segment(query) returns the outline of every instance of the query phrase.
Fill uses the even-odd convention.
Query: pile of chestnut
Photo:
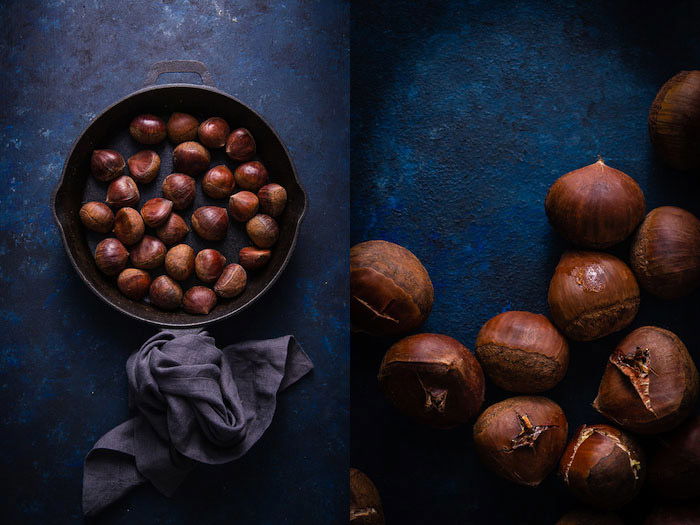
[[[657,326],[641,326],[620,339],[608,359],[593,406],[609,423],[581,425],[569,439],[567,418],[559,404],[541,395],[559,383],[566,374],[569,358],[569,341],[594,341],[630,326],[640,308],[640,288],[666,301],[684,297],[700,287],[700,221],[689,211],[673,206],[659,207],[646,214],[644,194],[633,178],[601,161],[565,174],[553,183],[545,198],[545,212],[552,227],[572,245],[557,264],[548,289],[549,317],[525,311],[507,311],[487,320],[477,335],[475,356],[457,340],[442,334],[420,333],[402,338],[387,350],[377,375],[385,396],[401,412],[421,423],[445,429],[473,421],[474,448],[483,463],[497,474],[517,484],[536,487],[556,468],[564,484],[587,508],[571,512],[561,519],[559,524],[624,523],[614,512],[634,500],[645,482],[659,499],[700,501],[700,417],[695,413],[700,389],[700,379],[695,363],[679,335]],[[403,247],[384,241],[367,241],[352,247],[350,263],[352,329],[376,336],[403,336],[418,329],[431,312],[434,295],[429,273],[415,255]],[[682,73],[667,82],[654,100],[648,120],[652,140],[662,158],[680,170],[700,167],[700,71]],[[351,516],[371,504],[375,519],[356,523],[383,524],[383,513],[376,488],[366,476],[351,472]],[[680,507],[654,511],[646,523],[678,523],[689,511],[700,522],[698,511]],[[502,389],[517,394],[484,409],[485,377]],[[630,238],[628,263],[604,251]],[[645,452],[639,435],[655,436],[655,445]]]
[[[173,172],[162,180],[162,196],[147,200],[138,211],[140,198],[139,185],[151,184],[160,175],[161,157],[149,148],[139,151],[125,161],[121,153],[108,149],[97,149],[91,154],[90,169],[92,177],[107,184],[105,202],[90,201],[82,205],[78,214],[85,227],[95,232],[114,235],[100,240],[95,250],[95,261],[101,273],[116,278],[116,285],[123,295],[135,301],[143,300],[163,310],[172,311],[181,308],[189,314],[208,314],[220,299],[235,298],[245,289],[249,273],[265,266],[271,257],[271,249],[278,240],[279,230],[277,220],[286,206],[287,194],[284,187],[270,182],[267,168],[256,159],[256,141],[246,128],[231,130],[224,118],[212,117],[200,123],[193,115],[175,112],[166,121],[148,113],[136,116],[129,126],[130,135],[139,145],[157,145],[168,139],[174,146],[172,154]],[[191,228],[204,241],[222,241],[229,231],[229,218],[245,224],[246,231],[253,244],[240,250],[237,263],[229,263],[230,257],[211,247],[197,252],[184,242],[191,230],[182,213],[192,206],[196,191],[196,177],[201,177],[201,189],[209,198],[227,200],[223,206],[202,206],[193,211],[190,218]],[[210,167],[211,159],[210,149],[223,148],[229,159],[238,164],[233,171],[225,164]],[[194,275],[201,283],[183,292],[181,283]],[[166,272],[152,279],[149,272],[161,268]]]

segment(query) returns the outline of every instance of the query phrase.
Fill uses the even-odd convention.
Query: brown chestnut
[[[241,222],[246,222],[253,218],[258,212],[259,201],[257,196],[253,193],[248,191],[240,191],[230,196],[228,206],[229,213],[234,220]]]
[[[652,210],[646,217],[636,234],[631,248],[630,259],[631,266],[641,286],[647,291],[663,299],[676,299],[692,293],[700,284],[700,222],[692,213],[676,207],[664,206]]]
[[[162,186],[162,190],[165,197],[173,202],[174,209],[179,210],[185,209],[191,205],[194,200],[196,193],[196,184],[194,179],[187,175],[179,173],[174,173],[167,176],[163,182]]]
[[[227,198],[233,191],[235,184],[233,174],[229,168],[224,165],[219,165],[208,170],[202,180],[202,188],[205,194],[212,198],[217,199]]]
[[[269,248],[277,242],[279,235],[279,228],[277,222],[271,217],[267,215],[258,214],[248,221],[246,225],[246,232],[255,245],[261,248]]]
[[[226,258],[218,251],[214,249],[204,249],[197,253],[195,260],[195,273],[200,280],[206,283],[214,283],[221,275],[226,264]]]
[[[120,241],[126,245],[132,245],[137,243],[143,238],[145,231],[145,226],[142,218],[138,211],[132,208],[126,207],[118,210],[116,214],[113,231],[115,235]]]
[[[162,142],[166,136],[166,126],[164,121],[160,118],[151,114],[143,114],[134,118],[130,124],[129,131],[134,140],[142,144],[150,145]]]
[[[398,245],[383,241],[367,241],[356,245],[350,251],[351,319],[353,330],[365,332],[374,335],[400,335],[416,329],[425,321],[431,311],[434,297],[433,287],[427,271],[415,255],[408,250]]]
[[[239,252],[239,264],[248,272],[256,270],[266,265],[269,261],[271,257],[271,251],[269,250],[261,249],[253,247],[244,247]]]
[[[153,198],[145,202],[141,210],[141,215],[145,224],[152,228],[156,228],[164,224],[168,220],[173,208],[173,204],[170,200],[162,198]]]
[[[205,315],[209,314],[216,304],[217,300],[216,294],[209,288],[202,286],[194,286],[185,292],[182,303],[183,309],[188,313],[198,315]]]
[[[243,162],[251,160],[255,156],[256,150],[256,143],[251,133],[245,128],[239,128],[230,133],[226,140],[226,154],[232,159],[238,162]]]
[[[579,499],[592,507],[609,510],[622,507],[636,496],[643,483],[647,463],[637,442],[621,431],[609,425],[598,425],[584,425],[579,428],[568,445],[561,459],[559,470],[564,482],[572,493]]]
[[[469,350],[456,340],[446,335],[434,334],[418,334],[402,339],[389,348],[381,364],[378,379],[386,397],[399,411],[421,423],[440,428],[451,428],[467,422],[476,416],[484,400],[485,385],[483,372],[478,362]]]
[[[376,487],[369,477],[362,472],[354,468],[350,468],[349,478],[350,498],[350,516],[349,520],[351,525],[384,525],[385,521],[381,499],[378,491]]]
[[[550,222],[556,231],[570,242],[586,248],[603,249],[619,243],[628,237],[642,220],[645,209],[645,200],[641,188],[631,177],[620,171],[607,166],[602,159],[597,162],[566,174],[559,178],[550,188],[545,201],[545,209]]]
[[[84,226],[93,231],[100,233],[107,233],[112,229],[114,222],[114,214],[110,208],[105,204],[100,202],[92,201],[82,205],[79,211],[79,216]]]
[[[235,182],[240,188],[251,191],[256,192],[267,183],[269,178],[267,170],[263,164],[257,161],[251,161],[240,165],[235,169],[234,174]]]
[[[566,340],[545,316],[528,312],[516,311],[509,311],[500,314],[487,321],[479,332],[476,343],[476,355],[489,378],[499,387],[509,391],[521,393],[537,393],[551,389],[562,380],[567,370],[569,359],[569,350]]]
[[[214,289],[217,295],[223,298],[233,298],[240,294],[245,288],[247,280],[247,275],[245,269],[238,264],[233,263],[226,266],[215,284]]]
[[[517,484],[528,486],[538,486],[556,467],[566,445],[568,426],[564,413],[560,407],[548,398],[536,396],[519,396],[502,401],[490,406],[480,415],[473,428],[474,444],[478,455],[484,464],[499,475]]]
[[[206,146],[214,149],[223,147],[226,143],[227,137],[229,136],[230,128],[227,122],[223,119],[219,117],[213,117],[204,121],[199,127],[198,134],[200,142]]]
[[[581,508],[569,512],[560,518],[555,525],[625,525],[625,523],[620,516],[614,513]]]
[[[618,258],[602,252],[570,251],[563,254],[557,266],[549,287],[548,300],[552,319],[559,329],[567,336],[577,341],[588,341],[600,338],[622,329],[631,323],[637,313],[639,306],[639,289],[632,271]]]
[[[95,252],[95,260],[98,267],[105,275],[111,276],[119,274],[125,268],[129,258],[129,253],[122,243],[118,239],[112,238],[107,238],[97,244]]]
[[[197,137],[197,130],[199,126],[199,121],[191,115],[184,113],[175,112],[169,117],[167,124],[167,134],[170,141],[176,144],[188,141],[194,141]]]
[[[109,206],[117,208],[124,207],[132,207],[138,203],[140,198],[140,194],[137,186],[134,180],[128,176],[121,176],[110,183],[107,190],[106,201]]]
[[[197,142],[190,141],[179,144],[173,151],[173,170],[191,175],[197,175],[206,171],[209,165],[211,159],[209,151]]]
[[[159,238],[167,245],[173,245],[181,242],[186,237],[190,230],[190,228],[181,216],[175,213],[171,213],[168,219],[164,224],[157,228],[156,233]]]
[[[152,182],[157,176],[160,170],[161,160],[159,156],[155,151],[147,150],[142,150],[130,157],[127,161],[131,177],[140,183],[145,184]]]
[[[95,179],[104,182],[110,181],[124,174],[125,162],[123,156],[118,152],[114,150],[106,150],[94,150],[91,157],[91,173]]]
[[[165,260],[166,248],[162,241],[152,236],[146,235],[132,248],[131,255],[131,262],[136,268],[145,269],[152,269],[161,266]]]
[[[196,209],[191,218],[193,228],[196,233],[205,240],[214,241],[218,241],[225,238],[228,230],[228,217],[226,209],[213,206],[206,206]]]
[[[179,244],[169,249],[165,257],[165,270],[172,278],[179,281],[183,281],[189,278],[192,274],[194,270],[195,258],[195,253],[192,247],[186,244]]]
[[[149,298],[152,303],[159,308],[165,310],[175,310],[181,305],[183,296],[182,287],[167,275],[162,275],[153,280],[150,286],[149,293]]]
[[[657,327],[647,326],[635,330],[622,340],[610,356],[593,405],[596,410],[622,427],[633,432],[645,434],[668,431],[676,426],[690,414],[697,402],[700,385],[698,371],[685,345],[674,333]]]
[[[148,291],[151,283],[151,279],[149,273],[143,270],[132,268],[127,268],[120,273],[117,279],[117,284],[118,288],[127,298],[138,301],[144,298]]]
[[[287,202],[287,193],[284,187],[278,184],[273,183],[263,186],[258,193],[258,197],[260,204],[260,209],[261,213],[266,214],[272,217],[277,217],[282,214]]]

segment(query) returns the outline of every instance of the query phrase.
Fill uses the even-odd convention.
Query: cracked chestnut
[[[232,263],[226,266],[220,276],[217,280],[214,289],[217,295],[223,298],[232,298],[238,296],[245,288],[247,281],[247,275],[245,269],[239,264]]]
[[[199,121],[190,114],[175,112],[169,117],[166,128],[167,128],[167,134],[170,141],[176,144],[188,141],[194,141],[197,137],[197,132],[199,125]]]
[[[186,244],[178,244],[167,251],[164,262],[166,271],[174,280],[183,281],[189,278],[194,273],[195,257],[195,253],[193,248]]]
[[[197,142],[191,141],[180,143],[173,151],[173,170],[190,175],[198,175],[204,172],[208,169],[211,158],[209,151]]]
[[[151,145],[160,143],[166,138],[166,126],[164,121],[160,118],[151,114],[143,114],[134,118],[130,124],[129,131],[134,140],[142,144]]]
[[[118,210],[115,217],[113,232],[120,241],[126,245],[132,245],[137,243],[143,238],[145,231],[145,225],[141,216],[137,210],[129,207],[125,207]]]
[[[233,219],[239,222],[246,222],[253,218],[257,214],[259,205],[259,199],[254,193],[247,191],[240,191],[230,196],[228,204],[228,211]]]
[[[132,268],[127,268],[120,273],[117,279],[117,285],[122,294],[126,296],[127,298],[138,301],[144,298],[148,291],[151,283],[151,279],[149,273],[143,270]]]
[[[181,216],[173,212],[170,215],[164,224],[157,228],[156,233],[159,238],[167,245],[173,245],[181,242],[186,237],[190,230],[190,228]]]
[[[100,233],[107,233],[112,229],[114,222],[114,213],[107,205],[101,202],[92,201],[82,205],[79,211],[79,216],[84,226],[93,231]]]
[[[167,176],[164,180],[162,186],[162,191],[165,197],[173,202],[173,206],[175,210],[182,210],[188,208],[194,200],[196,193],[196,184],[194,179],[186,174],[178,173],[174,173]]]
[[[275,219],[267,215],[259,214],[250,219],[246,224],[246,232],[254,244],[260,248],[270,248],[277,242],[279,235],[279,227]]]
[[[163,310],[171,311],[177,309],[182,304],[183,292],[179,284],[167,275],[162,275],[153,280],[149,289],[149,298],[152,304]]]
[[[205,206],[196,209],[191,218],[192,226],[195,232],[201,237],[206,240],[213,241],[219,241],[226,237],[228,229],[228,218],[227,209],[214,206]]]
[[[219,165],[208,170],[202,180],[202,188],[205,194],[214,199],[223,199],[229,197],[233,191],[235,184],[234,176],[230,169],[224,165]]]
[[[268,182],[269,175],[267,170],[261,162],[255,161],[251,161],[240,165],[235,169],[234,174],[235,182],[240,188],[251,191],[256,192]]]
[[[166,252],[166,248],[162,241],[150,235],[146,235],[132,248],[130,256],[133,266],[140,269],[153,269],[162,265],[164,261]]]
[[[160,170],[161,160],[159,156],[156,152],[149,150],[142,150],[130,157],[127,161],[131,177],[140,183],[147,184],[153,181],[157,176]]]
[[[284,187],[276,183],[272,183],[264,186],[259,190],[258,195],[261,213],[266,214],[274,218],[275,218],[282,214],[286,205],[287,199],[287,193]]]
[[[244,247],[239,252],[239,264],[248,272],[254,271],[263,267],[268,263],[271,257],[271,251],[254,247]]]
[[[219,117],[213,117],[202,122],[198,129],[199,141],[207,147],[214,149],[224,147],[230,132],[230,128],[227,122],[223,119]]]
[[[216,294],[209,288],[202,286],[194,286],[185,292],[182,303],[182,306],[185,312],[197,315],[205,315],[209,314],[216,304],[217,300]]]
[[[367,475],[355,468],[350,468],[349,478],[350,496],[350,518],[349,520],[351,525],[384,525],[385,521],[381,499],[377,488]]]
[[[194,264],[195,266],[195,272],[198,278],[205,283],[214,283],[221,275],[226,264],[226,258],[218,251],[214,249],[204,249],[197,253]]]
[[[109,206],[117,208],[124,207],[132,207],[138,203],[140,198],[140,194],[137,186],[134,180],[128,176],[121,176],[110,183],[107,190],[106,201]]]
[[[103,150],[94,150],[91,157],[91,173],[94,178],[103,182],[108,182],[124,174],[125,162],[123,157],[118,151],[105,149]]]
[[[152,198],[145,202],[141,210],[141,215],[145,224],[149,227],[156,228],[164,224],[168,220],[173,208],[173,204],[170,200],[162,198]]]
[[[243,162],[251,160],[255,156],[256,150],[256,143],[251,133],[246,128],[239,128],[231,132],[226,141],[226,154],[232,159],[238,162]]]
[[[95,260],[98,267],[105,275],[112,276],[119,274],[125,268],[129,258],[129,253],[122,243],[117,238],[107,238],[98,243],[95,250]]]

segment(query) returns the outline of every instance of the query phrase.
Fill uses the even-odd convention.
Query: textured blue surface
[[[546,287],[565,244],[550,230],[542,207],[547,188],[558,176],[604,157],[609,164],[637,178],[645,192],[649,208],[673,203],[699,214],[698,181],[672,172],[655,159],[647,136],[646,121],[648,107],[661,84],[680,69],[700,69],[700,11],[696,2],[516,1],[443,1],[439,3],[353,1],[351,34],[352,102],[351,208],[352,242],[382,238],[408,247],[426,264],[435,285],[436,302],[423,331],[447,333],[472,348],[480,326],[495,314],[512,308],[546,313]],[[351,373],[352,425],[351,463],[373,477],[383,496],[388,523],[552,524],[575,503],[554,475],[536,490],[514,486],[481,467],[474,454],[469,426],[445,432],[418,427],[393,410],[380,394],[375,376],[382,356],[391,341],[354,337]],[[571,427],[603,420],[590,407],[608,355],[621,333],[592,344],[573,344],[569,373],[562,384],[548,394],[565,408]],[[700,363],[699,293],[668,305],[643,294],[640,314],[632,327],[654,323],[677,332]],[[509,395],[490,384],[486,386],[488,405]],[[651,498],[645,497],[637,504],[642,510]],[[626,246],[614,251],[625,257]]]
[[[166,523],[313,524],[342,523],[346,519],[348,427],[347,347],[348,143],[348,6],[341,2],[314,1],[281,3],[260,1],[154,2],[52,1],[3,2],[5,26],[0,42],[3,102],[0,166],[4,188],[0,193],[1,380],[0,477],[3,523],[73,523],[81,520],[80,501],[83,457],[99,436],[127,418],[127,393],[124,366],[127,356],[154,333],[154,329],[118,315],[91,293],[70,266],[51,215],[50,196],[73,140],[103,108],[140,87],[152,62],[168,59],[198,59],[208,65],[216,85],[261,113],[285,141],[310,200],[294,257],[277,285],[261,300],[239,317],[211,327],[210,331],[222,345],[244,339],[296,334],[317,367],[313,373],[283,395],[270,430],[244,458],[228,466],[203,468],[193,473],[171,501],[149,487],[138,490],[104,514],[101,523]],[[197,76],[182,74],[160,80],[197,82]]]

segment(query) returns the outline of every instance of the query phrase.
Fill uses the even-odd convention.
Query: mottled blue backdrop
[[[352,242],[381,238],[407,246],[426,264],[435,285],[435,307],[423,330],[451,334],[472,349],[479,327],[493,315],[511,308],[545,313],[547,284],[565,244],[550,231],[542,205],[549,185],[562,174],[595,161],[598,156],[640,181],[650,208],[673,203],[700,214],[697,179],[678,175],[655,159],[647,137],[646,118],[651,101],[662,83],[681,69],[700,69],[700,8],[697,2],[460,0],[440,2],[393,1],[380,3],[363,0],[353,2],[351,34],[352,102]],[[474,453],[469,425],[447,432],[418,427],[392,409],[379,392],[376,376],[381,357],[392,340],[353,338],[351,463],[372,476],[383,496],[388,524],[551,524],[575,503],[554,475],[536,490],[512,485],[481,467]],[[573,344],[570,369],[565,381],[548,395],[564,407],[572,427],[602,420],[591,407],[608,354],[621,335],[615,335],[593,344]],[[640,313],[632,328],[653,323],[677,332],[700,363],[699,292],[682,301],[667,304],[643,294]],[[508,396],[489,383],[487,387],[487,405]],[[635,524],[651,498],[644,497],[630,517]],[[615,251],[625,257],[626,246]]]
[[[229,466],[202,468],[191,475],[172,500],[161,496],[152,487],[141,488],[104,514],[101,523],[153,524],[158,523],[319,524],[342,523],[347,519],[348,365],[347,351],[348,141],[348,5],[339,1],[151,1],[147,2],[50,0],[2,2],[4,23],[0,44],[2,66],[0,232],[1,343],[0,366],[0,494],[2,523],[59,524],[81,522],[80,500],[83,457],[99,436],[127,418],[126,357],[156,331],[114,312],[89,291],[70,266],[51,215],[50,196],[72,142],[103,108],[142,86],[151,63],[167,59],[197,59],[208,65],[216,85],[262,114],[287,144],[310,201],[294,257],[277,285],[243,315],[210,327],[221,345],[244,339],[296,334],[315,363],[315,372],[285,393],[269,431],[245,457]],[[162,76],[161,81],[199,81],[194,74]]]

